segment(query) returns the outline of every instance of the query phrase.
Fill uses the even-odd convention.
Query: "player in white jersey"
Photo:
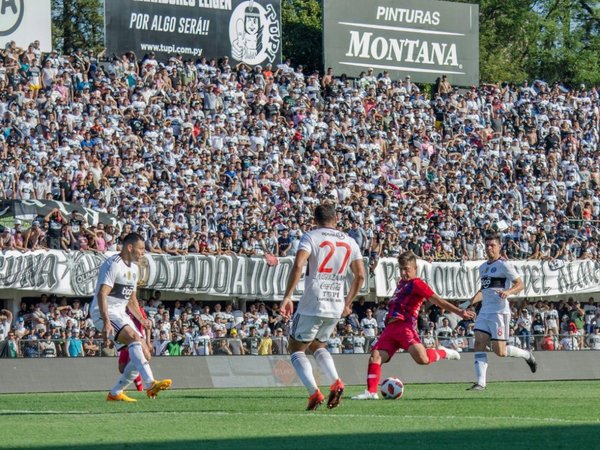
[[[127,308],[144,327],[149,325],[149,320],[141,315],[136,293],[139,271],[137,263],[143,256],[145,251],[144,239],[138,233],[130,233],[124,238],[121,252],[109,258],[101,265],[95,293],[90,310],[90,314],[96,328],[102,331],[105,339],[112,339],[119,345],[127,346],[129,353],[129,362],[125,367],[119,379],[107,396],[108,401],[136,402],[122,392],[140,374],[148,397],[155,398],[159,391],[166,389],[171,386],[171,380],[155,380],[148,362],[144,354],[141,341],[142,336],[127,313]]]
[[[482,305],[474,325],[475,342],[474,351],[476,382],[467,390],[484,390],[486,386],[486,374],[488,365],[486,349],[491,338],[493,352],[500,357],[519,357],[525,359],[532,372],[537,371],[537,364],[531,351],[525,350],[507,344],[511,316],[508,297],[518,293],[523,290],[524,284],[511,263],[500,258],[501,242],[497,234],[489,234],[485,239],[485,245],[487,260],[479,269],[480,274],[481,288],[471,300],[470,305],[481,301]]]
[[[365,270],[360,250],[355,240],[345,233],[335,229],[337,221],[335,206],[331,204],[320,204],[315,209],[314,217],[317,228],[303,235],[300,241],[281,307],[281,313],[287,317],[291,317],[293,310],[292,295],[305,267],[308,263],[304,285],[304,291],[293,319],[293,324],[289,342],[292,363],[299,377],[309,392],[308,410],[315,410],[324,400],[324,396],[320,391],[316,383],[311,365],[305,353],[307,349],[312,351],[318,366],[331,384],[327,405],[330,409],[338,406],[345,386],[339,377],[332,358],[326,347],[327,342],[341,317],[351,314],[351,303],[365,281]],[[349,268],[354,276],[348,292],[344,298],[344,285]]]

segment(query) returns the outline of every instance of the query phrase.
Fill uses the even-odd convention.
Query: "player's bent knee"
[[[382,359],[379,353],[376,350],[372,352],[369,359],[369,363],[374,364],[380,364],[382,363]]]
[[[313,353],[318,350],[326,347],[326,343],[321,342],[316,340],[312,341],[314,342],[311,342],[309,346],[308,345],[309,350],[313,352]]]
[[[422,365],[426,365],[430,364],[430,359],[428,354],[424,349],[418,350],[413,347],[410,348],[414,349],[410,352],[413,359],[417,364]]]
[[[375,350],[373,350],[369,359],[369,363],[379,364],[383,364],[389,362],[390,358],[387,352],[383,351]]]

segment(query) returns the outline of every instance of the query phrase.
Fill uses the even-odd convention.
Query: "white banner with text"
[[[512,262],[525,284],[524,291],[520,293],[518,297],[542,297],[566,294],[578,294],[596,292],[600,291],[600,262],[591,260],[581,260],[571,261],[554,260],[550,261],[516,261]],[[472,297],[480,289],[479,267],[484,261],[448,262],[435,262],[431,263],[420,260],[418,264],[418,276],[428,283],[435,292],[443,298],[460,300]],[[399,275],[398,263],[395,258],[382,258],[375,269],[375,284],[377,297],[389,297],[393,295]]]
[[[216,297],[259,298],[266,300],[280,300],[284,293],[288,277],[293,265],[293,257],[278,258],[276,264],[263,257],[219,256],[198,254],[175,256],[159,254],[146,254],[141,265],[140,287],[150,289],[194,295],[203,294]],[[111,254],[100,254],[88,252],[39,251],[23,253],[16,251],[0,252],[0,290],[4,289],[43,292],[59,295],[76,296],[93,296],[100,265]],[[513,262],[526,287],[519,297],[542,297],[566,294],[580,294],[600,291],[600,262],[590,260],[566,261],[517,261]],[[452,262],[419,262],[418,274],[443,298],[458,300],[470,298],[479,288],[478,266],[484,261]],[[374,279],[367,271],[367,279],[359,294],[366,295],[373,290],[377,297],[389,297],[393,294],[399,275],[397,260],[393,258],[381,258],[374,272]],[[303,293],[303,279],[294,294],[296,299]],[[345,284],[347,289],[351,280],[350,274]],[[365,267],[370,266],[365,258]]]

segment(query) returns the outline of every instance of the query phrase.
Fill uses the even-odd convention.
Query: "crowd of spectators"
[[[71,54],[41,53],[37,40],[24,50],[10,42],[0,54],[0,159],[0,197],[6,199],[50,199],[68,202],[115,215],[124,224],[121,230],[106,223],[85,224],[76,216],[64,217],[57,211],[38,219],[26,230],[18,222],[2,231],[0,242],[4,249],[58,248],[103,251],[117,249],[123,232],[136,231],[146,237],[148,250],[172,254],[294,255],[301,234],[307,230],[310,207],[325,197],[337,201],[340,227],[351,234],[375,265],[379,256],[395,256],[407,249],[432,260],[483,259],[482,235],[492,226],[502,232],[505,256],[515,259],[598,258],[600,210],[599,129],[599,93],[595,87],[550,85],[542,81],[473,86],[467,90],[455,89],[444,75],[432,89],[415,84],[408,75],[399,80],[369,68],[355,80],[328,70],[323,75],[286,62],[277,66],[232,66],[228,58],[189,60],[178,54],[159,62],[152,52],[140,58],[131,52],[102,61],[91,51],[77,50]]]
[[[340,228],[350,233],[374,265],[380,256],[394,257],[406,249],[431,260],[478,260],[486,257],[482,236],[492,227],[503,235],[503,254],[510,259],[598,258],[600,208],[599,93],[595,87],[551,85],[544,82],[484,84],[465,90],[454,88],[445,75],[432,87],[416,85],[408,75],[399,80],[369,68],[355,80],[328,70],[323,74],[292,66],[289,60],[279,66],[232,66],[228,58],[187,60],[178,54],[159,62],[152,52],[140,58],[132,52],[101,61],[93,52],[78,50],[71,54],[41,53],[38,41],[21,50],[11,41],[0,54],[0,199],[64,201],[114,215],[123,224],[88,223],[79,215],[53,210],[24,227],[18,220],[0,230],[0,247],[25,251],[43,248],[105,252],[118,249],[122,236],[133,230],[145,236],[149,252],[294,256],[300,236],[309,229],[310,208],[325,197],[337,202]],[[278,313],[277,305],[250,302],[245,309],[199,301],[164,302],[155,297],[143,305],[153,321],[152,344],[155,354],[286,354],[289,323]],[[2,353],[15,356],[72,356],[115,355],[115,347],[100,340],[87,315],[87,305],[43,296],[40,302],[24,305],[16,316],[4,309],[0,314]],[[516,345],[550,349],[600,348],[600,312],[593,302],[525,303],[513,312],[512,339]],[[371,304],[360,301],[353,314],[343,321],[327,346],[333,353],[366,352],[384,325],[385,303]],[[424,343],[467,349],[472,348],[472,325],[431,307],[418,317]]]
[[[141,304],[153,325],[147,332],[150,346],[155,356],[207,355],[255,355],[288,354],[289,320],[280,314],[278,303],[248,302],[243,310],[230,303],[187,301],[161,301],[160,291]],[[117,351],[111,341],[104,341],[88,316],[89,303],[72,302],[43,294],[37,303],[23,303],[15,317],[7,310],[0,311],[0,357],[70,357],[115,356]],[[540,350],[600,350],[600,306],[592,296],[584,306],[571,298],[558,302],[523,302],[518,306],[513,306],[509,342],[517,347]],[[327,349],[332,353],[369,353],[371,346],[385,326],[386,302],[372,303],[361,297],[353,306],[352,314],[340,320],[337,328],[327,343]],[[457,316],[432,305],[422,307],[418,317],[417,326],[424,345],[428,348],[447,347],[461,351],[472,351],[474,344],[473,320],[462,320]]]

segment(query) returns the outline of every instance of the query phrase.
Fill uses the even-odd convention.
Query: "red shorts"
[[[395,321],[388,324],[383,331],[373,348],[375,350],[384,351],[389,355],[390,359],[399,349],[408,350],[412,345],[421,344],[421,341],[418,333],[413,326],[413,325],[403,321]]]
[[[129,361],[129,356],[128,349],[126,346],[119,351],[118,364],[121,365],[126,365]]]

